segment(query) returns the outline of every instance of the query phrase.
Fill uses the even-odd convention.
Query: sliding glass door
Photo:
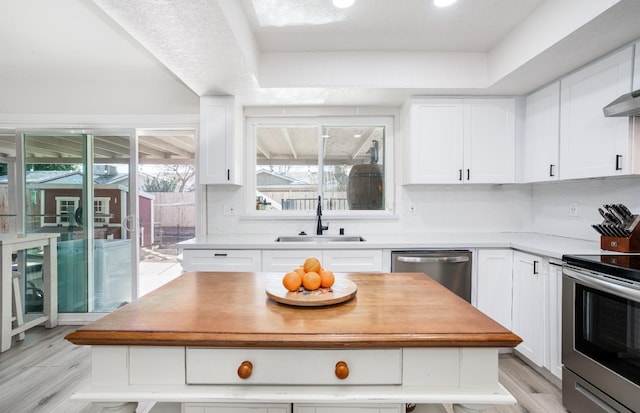
[[[24,211],[25,233],[50,232],[58,233],[58,300],[60,313],[100,313],[109,312],[132,300],[136,293],[134,279],[136,259],[137,194],[135,177],[131,178],[132,151],[132,133],[108,133],[100,131],[92,134],[51,133],[23,133],[24,178]],[[38,288],[42,281],[38,267],[39,251],[29,251],[27,262],[33,270],[27,272],[26,288]]]

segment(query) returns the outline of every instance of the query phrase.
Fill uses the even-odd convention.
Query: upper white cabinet
[[[409,125],[404,135],[409,139],[405,141],[406,157],[409,161],[404,163],[406,183],[420,184],[431,183],[460,183],[463,160],[463,121],[464,112],[462,99],[416,99],[408,106],[409,115],[405,125]]]
[[[559,173],[559,144],[560,122],[560,83],[556,82],[526,97],[526,113],[524,142],[519,158],[522,168],[522,181],[527,182],[537,182],[557,180]]]
[[[239,158],[243,152],[236,146],[240,144],[241,139],[236,139],[236,108],[234,98],[223,96],[206,96],[200,98],[200,123],[199,146],[199,184],[229,184],[240,185],[242,180]]]
[[[464,155],[463,176],[464,182],[477,183],[514,183],[515,175],[515,99],[508,98],[506,99],[466,99],[464,106]]]
[[[631,87],[633,47],[628,47],[577,72],[561,80],[560,141],[560,179],[571,179],[629,174],[634,172],[631,156],[629,126],[629,118],[623,117],[604,118],[602,108],[625,92],[629,94]]]
[[[515,161],[514,157],[515,127],[515,102],[512,98],[489,99],[447,99],[417,98],[412,100],[404,107],[405,143],[405,156],[409,161],[404,164],[405,184],[452,183],[508,183],[514,181]]]

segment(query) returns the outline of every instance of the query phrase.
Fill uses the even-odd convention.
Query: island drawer
[[[288,349],[233,349],[187,348],[186,359],[186,376],[188,384],[256,384],[335,385],[340,384],[351,385],[402,384],[402,349],[359,349],[355,350],[329,349],[324,350]]]
[[[257,404],[240,404],[218,403],[182,403],[182,413],[291,413],[291,404],[267,404],[263,403]]]
[[[333,404],[326,404],[294,404],[293,413],[404,413],[405,411],[404,404],[351,404],[347,405]]]

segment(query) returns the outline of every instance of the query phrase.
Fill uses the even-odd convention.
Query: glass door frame
[[[87,195],[83,197],[84,215],[85,222],[93,222],[94,215],[93,208],[85,207],[94,203],[93,184],[89,190],[89,183],[93,182],[93,175],[94,155],[93,140],[94,136],[109,135],[127,137],[129,141],[129,210],[131,214],[127,217],[123,217],[122,230],[130,232],[131,249],[131,294],[132,300],[138,298],[139,232],[138,173],[138,139],[135,128],[105,128],[79,129],[39,128],[22,128],[15,131],[16,140],[15,183],[18,202],[17,209],[16,225],[18,233],[26,233],[26,225],[25,206],[26,201],[25,146],[25,136],[32,135],[50,135],[87,136],[83,144],[83,158],[87,157],[82,164],[86,167],[83,191]],[[92,321],[102,316],[104,313],[86,312],[88,313],[63,313],[58,317],[63,320],[67,317],[72,322]],[[86,253],[88,262],[93,262],[93,226],[87,226],[87,238],[89,243]]]

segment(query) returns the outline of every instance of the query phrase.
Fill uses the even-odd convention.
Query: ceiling
[[[260,126],[256,127],[257,165],[317,165],[319,148],[318,143],[318,136],[321,132],[323,145],[322,151],[325,165],[350,165],[364,163],[369,163],[372,159],[372,147],[376,144],[375,163],[384,163],[384,141],[385,131],[383,126],[329,126],[321,128],[312,126],[299,125],[284,127]]]
[[[242,0],[243,8],[256,41],[261,52],[353,51],[409,51],[486,52],[510,32],[544,1],[540,0],[461,0],[461,4],[447,9],[437,9],[429,0],[359,0],[349,9],[338,9],[329,1],[315,0],[302,2],[294,0]]]
[[[459,0],[450,8],[436,8],[430,0],[357,0],[350,9],[336,9],[329,0],[61,0],[54,2],[26,0],[0,2],[0,87],[11,94],[0,96],[0,102],[22,114],[33,107],[45,108],[36,113],[68,113],[58,91],[65,90],[68,99],[81,99],[86,92],[103,97],[100,101],[118,101],[118,95],[133,89],[126,100],[120,99],[116,107],[96,105],[93,113],[157,113],[161,104],[171,104],[171,113],[193,113],[199,95],[233,95],[242,105],[353,105],[400,106],[410,95],[524,95],[597,58],[640,38],[640,0]],[[148,97],[137,102],[136,95]]]
[[[195,159],[196,143],[193,131],[147,131],[139,135],[138,144],[138,160],[140,164],[193,164]],[[43,135],[30,135],[26,138],[25,149],[26,163],[82,163],[83,144],[79,136],[45,134]],[[129,136],[107,135],[95,135],[94,140],[94,163],[123,164],[129,164],[130,140]],[[15,159],[16,153],[16,140],[14,134],[0,134],[0,159]]]
[[[177,0],[159,2],[155,0],[93,0],[97,6],[198,95],[233,95],[246,105],[400,105],[410,95],[455,94],[459,95],[524,94],[640,37],[637,18],[640,14],[640,1],[631,0],[460,0],[449,8],[437,8],[428,0],[359,0],[349,9],[335,9],[329,0]]]

